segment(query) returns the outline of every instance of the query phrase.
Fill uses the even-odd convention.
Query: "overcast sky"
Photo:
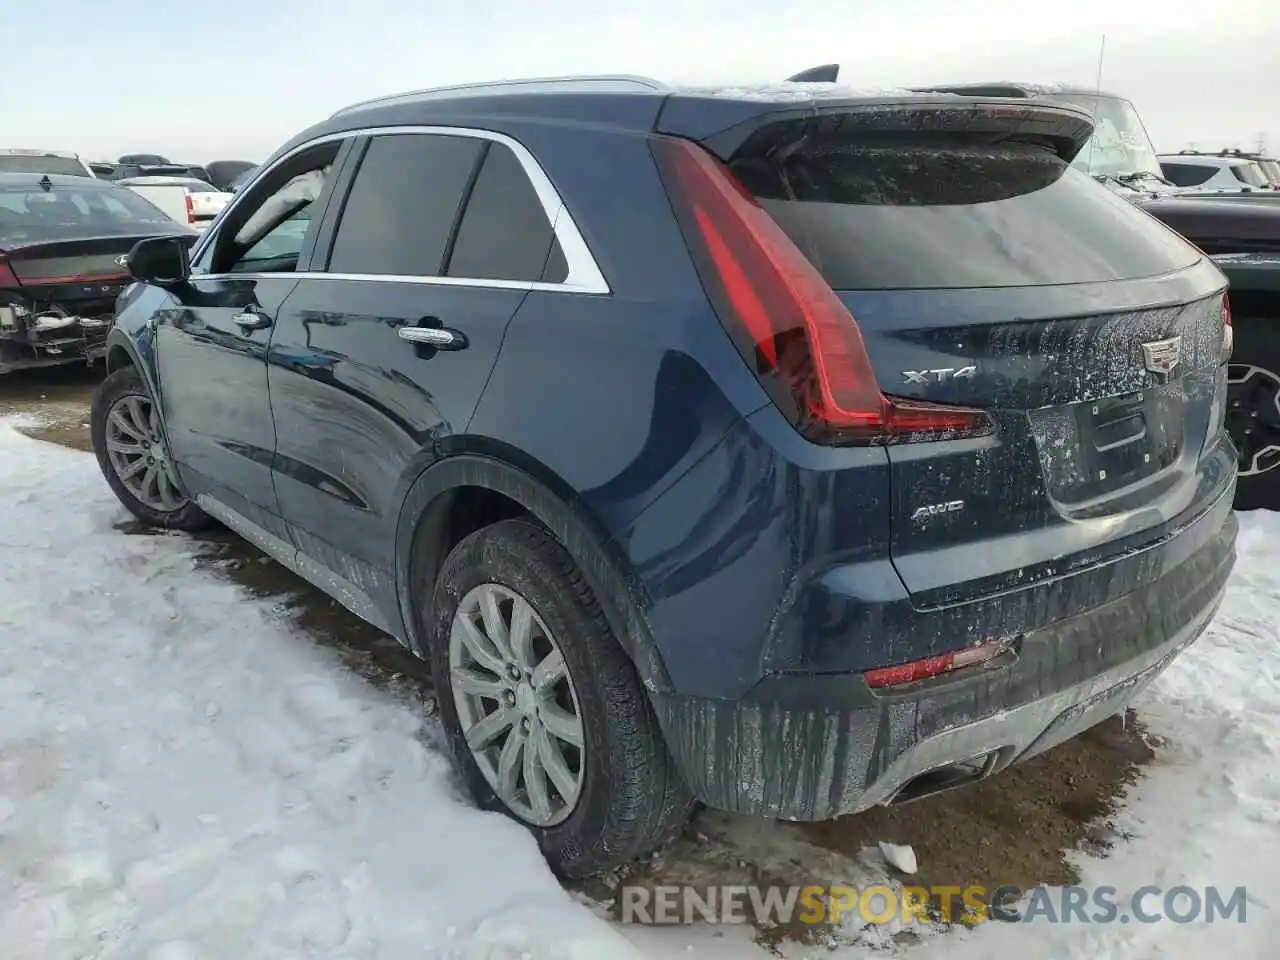
[[[124,152],[156,152],[191,163],[221,158],[261,159],[296,131],[349,102],[389,92],[477,80],[586,73],[636,73],[676,82],[767,82],[822,62],[842,63],[842,82],[863,86],[902,86],[949,81],[1006,79],[1095,83],[1101,34],[1107,35],[1101,85],[1133,99],[1159,150],[1255,144],[1260,135],[1280,151],[1280,0],[1060,0],[1054,3],[1000,0],[875,0],[865,3],[770,0],[469,0],[215,0],[211,3],[124,4],[92,0],[57,0],[46,7],[31,0],[0,0],[0,36],[7,40],[0,61],[0,145],[75,150],[90,159],[111,159]]]

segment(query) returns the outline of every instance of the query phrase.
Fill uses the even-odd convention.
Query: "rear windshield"
[[[779,160],[774,157],[736,158],[730,166],[836,289],[899,289],[1001,287],[1077,283],[1159,275],[1185,268],[1199,260],[1199,251],[1126,201],[1041,146],[1014,144],[991,147],[926,141],[888,144],[810,143]]]
[[[124,235],[152,232],[159,228],[173,229],[174,221],[151,203],[127,189],[84,189],[56,187],[49,191],[0,189],[0,247],[28,242],[66,238]]]
[[[39,155],[0,155],[0,173],[40,173],[82,176],[87,176],[85,165],[73,158]]]

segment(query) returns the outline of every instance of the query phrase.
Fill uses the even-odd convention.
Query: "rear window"
[[[60,175],[87,176],[85,165],[73,158],[37,155],[0,155],[0,173],[39,173]]]
[[[1077,283],[1159,275],[1190,266],[1200,253],[1159,223],[1044,148],[1033,145],[972,146],[931,140],[887,143],[812,142],[783,156],[736,158],[730,166],[835,289],[904,289],[998,287]]]
[[[126,235],[156,231],[158,227],[169,233],[173,228],[173,221],[158,208],[129,190],[56,188],[47,192],[40,190],[0,190],[0,247],[34,241],[96,236]]]
[[[1246,163],[1233,164],[1231,168],[1236,179],[1245,184],[1255,187],[1263,187],[1268,185],[1268,180],[1257,163],[1250,162]]]

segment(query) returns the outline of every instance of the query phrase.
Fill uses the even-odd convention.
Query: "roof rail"
[[[592,75],[517,79],[481,82],[429,88],[382,96],[352,104],[333,113],[332,118],[373,106],[409,101],[434,99],[469,94],[528,92],[538,93],[598,91],[603,92],[667,92],[672,89],[666,84],[650,78],[630,75]]]

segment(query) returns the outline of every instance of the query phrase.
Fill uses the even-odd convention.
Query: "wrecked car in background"
[[[102,356],[106,334],[114,317],[116,298],[130,282],[125,257],[139,239],[170,235],[195,239],[199,234],[178,223],[134,192],[94,178],[23,174],[0,174],[0,374],[27,368],[92,362]]]

